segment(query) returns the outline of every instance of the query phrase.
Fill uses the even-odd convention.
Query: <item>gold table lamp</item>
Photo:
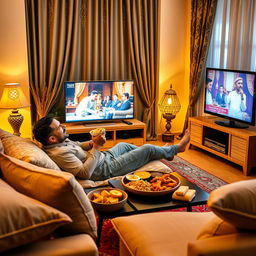
[[[3,109],[13,109],[11,113],[8,118],[8,120],[13,129],[14,133],[12,134],[19,136],[21,135],[20,131],[19,131],[24,118],[19,112],[18,109],[21,108],[29,107],[30,105],[21,88],[19,83],[8,83],[4,85],[4,87],[3,92],[0,101],[0,108]]]
[[[173,135],[170,131],[171,127],[171,121],[175,118],[177,113],[180,111],[181,105],[179,101],[179,99],[176,93],[172,88],[172,83],[170,86],[170,89],[165,92],[163,96],[158,105],[161,112],[162,112],[163,118],[165,118],[167,123],[166,124],[165,129],[166,127],[166,131],[162,135],[162,140],[166,142],[170,142],[174,140],[174,133]]]

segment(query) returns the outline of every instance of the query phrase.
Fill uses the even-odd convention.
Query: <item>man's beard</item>
[[[65,141],[69,136],[69,134],[64,134],[62,138],[58,137],[58,143],[61,143]]]

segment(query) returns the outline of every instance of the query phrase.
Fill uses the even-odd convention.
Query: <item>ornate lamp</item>
[[[165,117],[166,121],[166,127],[165,125],[166,130],[162,136],[162,140],[166,142],[170,142],[174,140],[174,135],[170,132],[171,126],[171,122],[179,111],[181,107],[178,97],[176,93],[172,88],[172,83],[170,86],[170,89],[165,92],[160,102],[159,103],[159,108],[162,113],[164,119]]]
[[[0,108],[5,109],[13,109],[11,113],[8,118],[8,120],[13,129],[14,133],[12,134],[19,136],[21,134],[19,130],[24,118],[23,117],[19,112],[18,109],[19,108],[29,107],[30,105],[21,88],[19,83],[8,83],[4,85],[4,87],[3,92],[0,101]]]

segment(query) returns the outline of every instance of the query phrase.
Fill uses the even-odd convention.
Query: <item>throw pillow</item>
[[[43,150],[38,147],[36,143],[35,143],[29,139],[21,138],[23,137],[16,136],[10,133],[0,129],[0,140],[1,138],[3,144],[4,150],[6,154],[16,158],[36,165],[42,167],[51,169],[60,170],[60,169],[57,165]]]
[[[226,185],[223,186],[211,192],[210,196],[208,200],[208,205],[215,214],[224,220],[232,224],[238,228],[244,229],[255,230],[256,228],[256,184],[255,180],[247,180],[245,181],[241,181]]]
[[[97,233],[96,221],[93,209],[89,200],[83,189],[72,174],[49,169],[42,168],[6,155],[1,153],[0,154],[0,165],[3,177],[10,185],[23,194],[38,200],[59,210],[67,214],[72,219],[72,223],[61,228],[61,229],[66,235],[71,234],[86,233],[95,238]]]
[[[224,235],[236,233],[238,232],[237,228],[233,225],[216,216],[214,216],[200,231],[197,237],[197,239],[206,239],[211,237]]]
[[[2,252],[18,246],[33,242],[49,234],[60,226],[71,222],[71,219],[65,214],[36,200],[28,197],[16,191],[4,181],[0,179],[0,189],[1,193],[0,202],[0,241],[0,252]]]

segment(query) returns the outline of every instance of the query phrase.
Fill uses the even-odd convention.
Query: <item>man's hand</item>
[[[240,93],[242,97],[244,93],[242,88],[239,89],[239,95]]]
[[[105,144],[106,140],[105,134],[101,135],[95,136],[92,136],[93,146],[93,148],[98,149],[99,149]]]

